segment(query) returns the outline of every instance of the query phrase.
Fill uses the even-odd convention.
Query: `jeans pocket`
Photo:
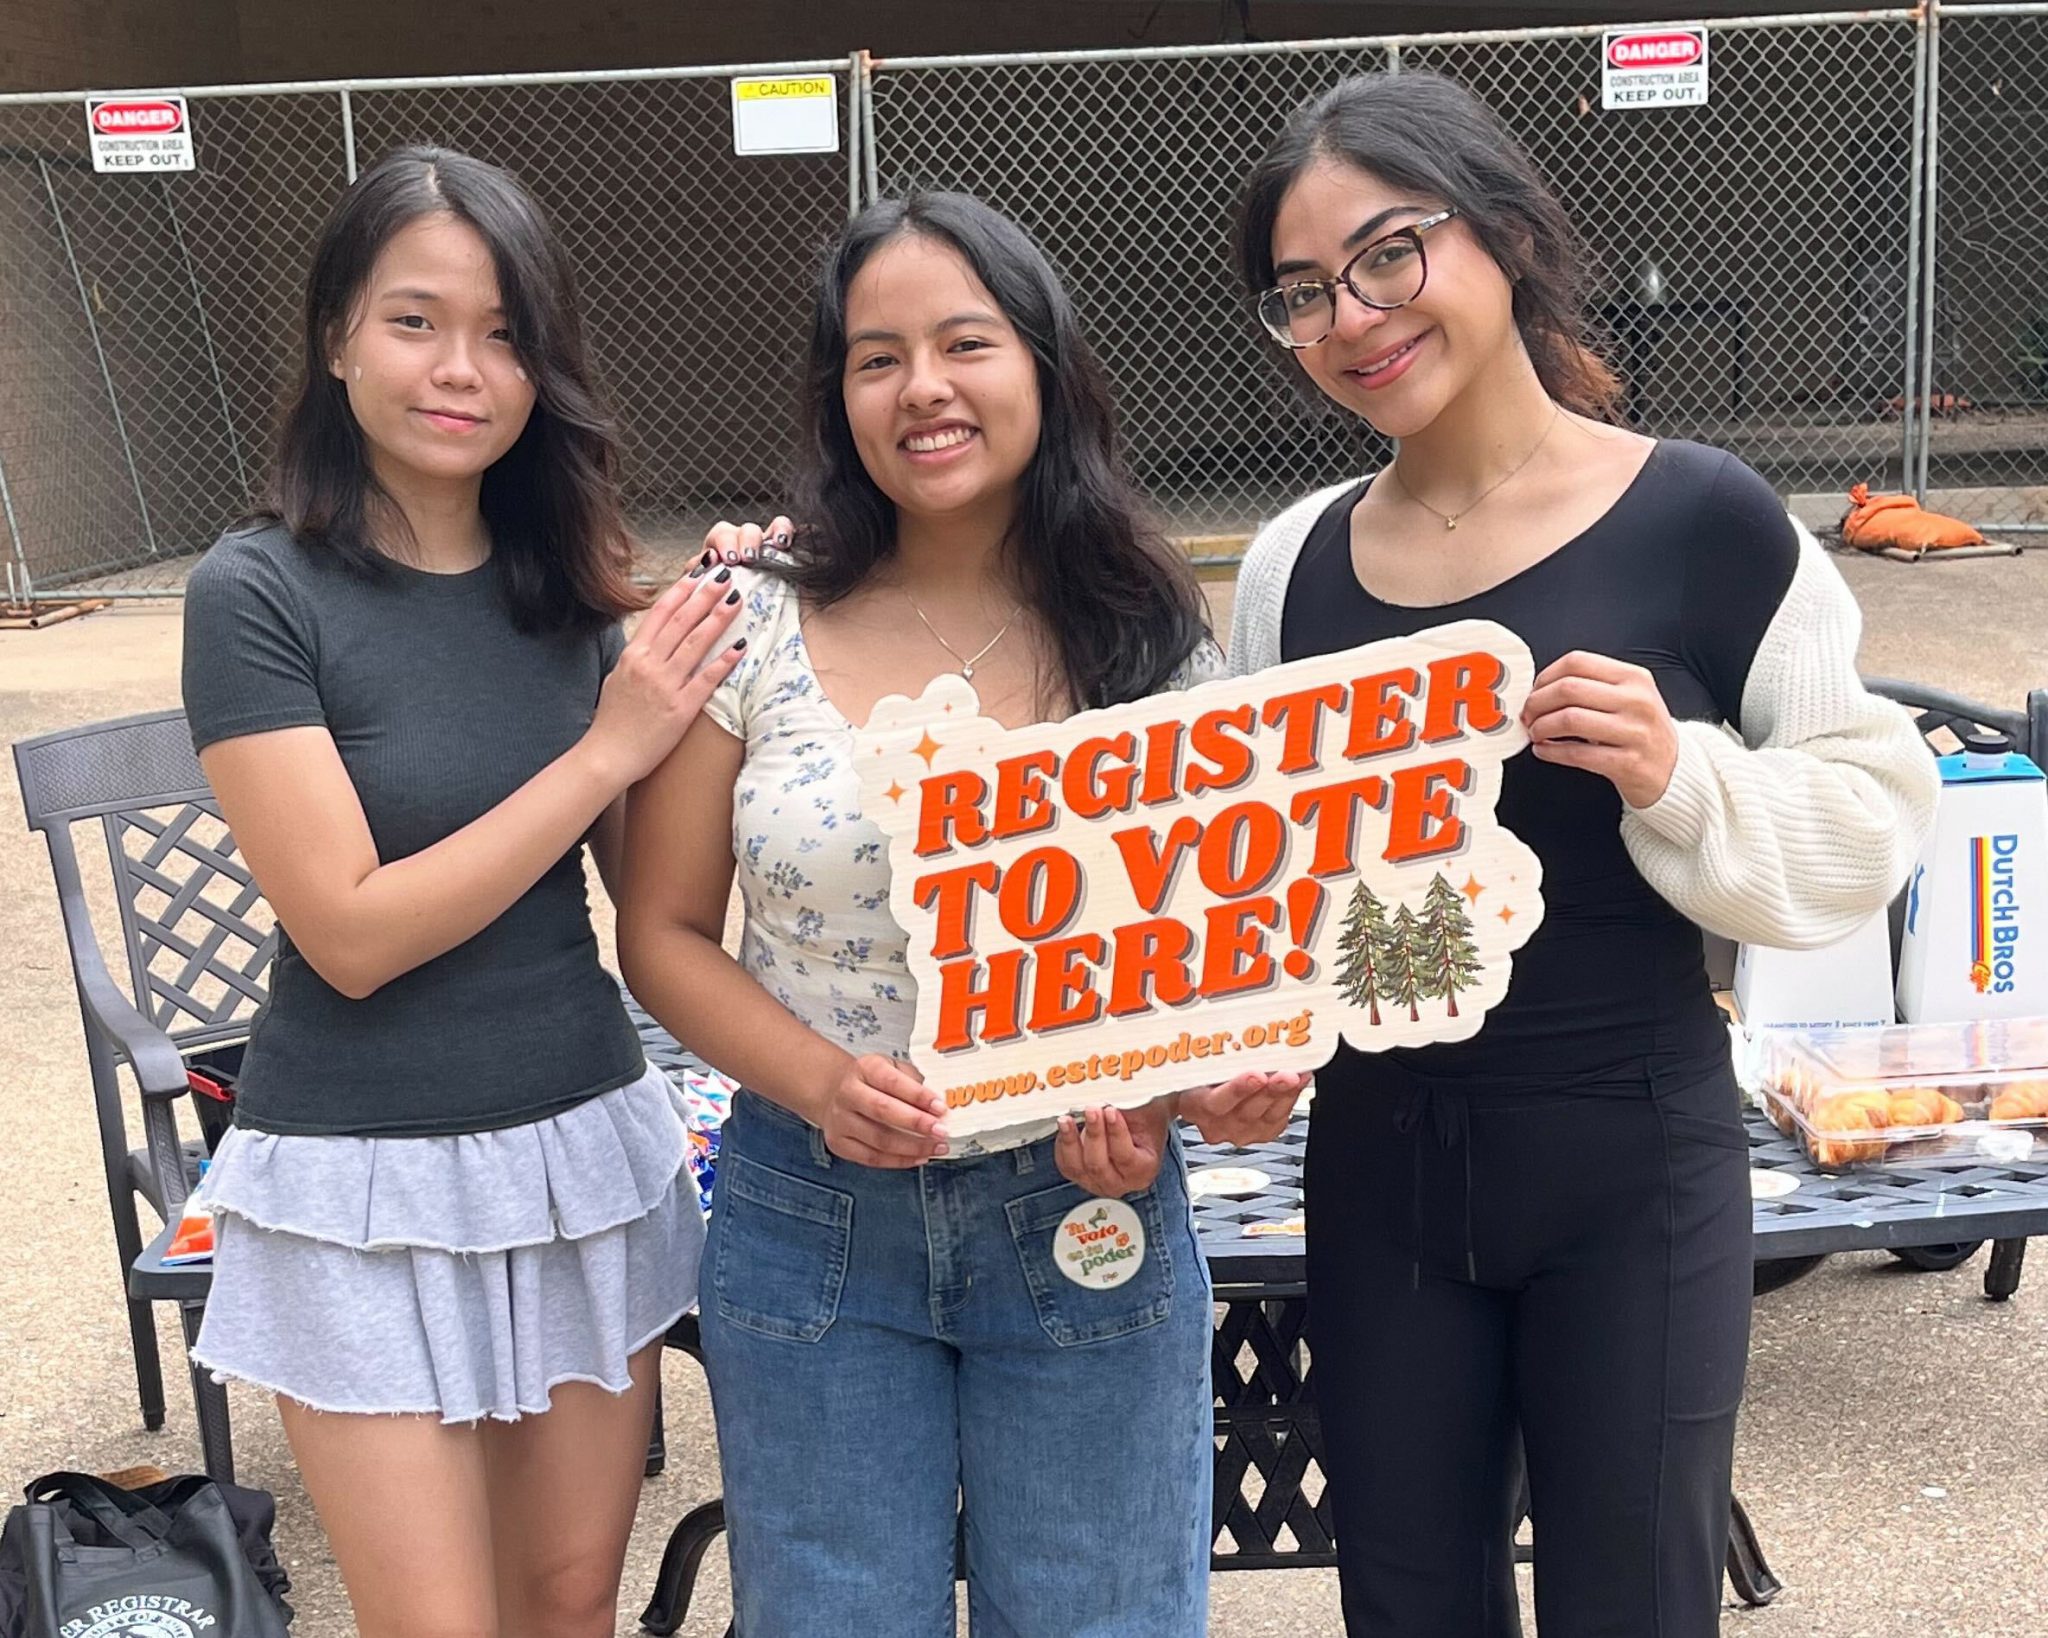
[[[1092,1197],[1077,1185],[1064,1183],[1013,1199],[1005,1205],[1012,1237],[1041,1327],[1057,1346],[1065,1348],[1110,1340],[1162,1323],[1171,1313],[1174,1284],[1173,1252],[1158,1186],[1123,1200],[1137,1215],[1145,1236],[1145,1255],[1139,1270],[1125,1282],[1106,1290],[1085,1287],[1069,1279],[1057,1266],[1055,1236],[1066,1215]]]
[[[854,1201],[851,1194],[784,1173],[732,1153],[721,1159],[717,1184],[713,1294],[721,1318],[743,1328],[792,1341],[814,1344],[824,1336],[837,1316],[849,1260]]]

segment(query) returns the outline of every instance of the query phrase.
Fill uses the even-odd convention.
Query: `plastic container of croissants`
[[[1955,1023],[1914,1024],[1817,1031],[1768,1031],[1761,1051],[1761,1091],[1765,1109],[1779,1129],[1799,1141],[1815,1163],[1826,1169],[1984,1159],[2007,1161],[2048,1158],[2048,1016]]]

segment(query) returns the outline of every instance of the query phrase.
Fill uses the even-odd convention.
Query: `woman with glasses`
[[[1727,453],[1616,427],[1614,377],[1579,338],[1585,270],[1569,223],[1529,161],[1475,98],[1437,76],[1350,80],[1299,110],[1247,181],[1240,260],[1261,323],[1309,384],[1398,444],[1384,471],[1307,496],[1260,532],[1240,576],[1231,660],[1243,672],[1472,617],[1497,621],[1527,641],[1539,670],[1523,717],[1533,744],[1506,767],[1498,814],[1542,859],[1545,920],[1517,956],[1508,994],[1472,1040],[1365,1056],[1346,1048],[1321,1072],[1307,1160],[1310,1325],[1349,1632],[1415,1638],[1500,1638],[1520,1631],[1511,1547],[1523,1444],[1537,1545],[1536,1608],[1545,1638],[1715,1633],[1751,1297],[1751,1225],[1745,1137],[1723,1021],[1710,996],[1699,928],[1769,945],[1823,946],[1883,906],[1902,883],[1932,813],[1932,763],[1904,712],[1864,691],[1854,667],[1860,617],[1845,585],[1762,479]],[[1494,913],[1477,879],[1464,885],[1475,917]]]

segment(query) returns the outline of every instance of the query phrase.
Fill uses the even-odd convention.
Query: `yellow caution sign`
[[[831,75],[742,78],[731,81],[735,152],[743,156],[830,153],[840,150],[840,129],[836,77]]]
[[[835,98],[835,81],[829,75],[821,77],[742,80],[734,81],[734,97],[739,102],[769,101],[793,98]]]

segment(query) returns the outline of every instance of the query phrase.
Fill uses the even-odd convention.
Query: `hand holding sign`
[[[1306,1071],[1326,1061],[1341,1038],[1366,1051],[1469,1036],[1506,991],[1512,955],[1542,918],[1538,860],[1493,818],[1502,761],[1528,744],[1520,715],[1534,671],[1526,646],[1501,626],[1476,620],[1016,731],[980,716],[972,686],[949,673],[918,696],[880,701],[856,747],[865,814],[890,838],[891,912],[910,935],[909,963],[920,989],[910,1057],[941,1095],[947,1130],[957,1136],[1103,1104],[1127,1107],[1238,1071]],[[1221,1124],[1250,1091],[1242,1086],[1207,1110]]]
[[[948,1153],[947,1133],[942,1124],[944,1102],[924,1084],[912,1068],[877,1054],[852,1060],[809,1116],[822,1132],[829,1151],[843,1159],[879,1168],[907,1169]]]
[[[1284,1132],[1299,1098],[1311,1077],[1299,1072],[1260,1073],[1251,1071],[1221,1084],[1193,1089],[1182,1096],[1178,1113],[1197,1127],[1206,1143],[1245,1146],[1272,1141]]]
[[[1597,654],[1576,651],[1560,658],[1537,677],[1521,716],[1532,740],[1532,753],[1546,761],[1576,767],[1608,778],[1631,807],[1639,809],[1655,804],[1668,787],[1679,754],[1676,726],[1650,672],[1641,667]]]
[[[1119,1197],[1149,1188],[1157,1177],[1166,1149],[1169,1117],[1165,1105],[1156,1100],[1127,1112],[1110,1106],[1087,1110],[1084,1124],[1070,1115],[1061,1115],[1054,1150],[1056,1164],[1067,1179],[1097,1196]]]

